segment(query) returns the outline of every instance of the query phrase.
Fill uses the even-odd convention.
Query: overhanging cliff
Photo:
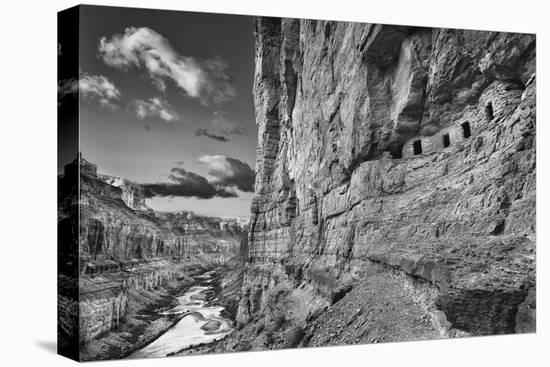
[[[249,238],[249,256],[237,319],[242,330],[230,343],[237,349],[405,340],[440,337],[534,331],[535,257],[535,35],[273,18],[256,19],[256,65],[254,95],[259,136],[256,169],[256,182]]]

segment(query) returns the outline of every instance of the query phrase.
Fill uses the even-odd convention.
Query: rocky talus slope
[[[535,89],[535,35],[273,18],[256,19],[256,66],[254,92],[259,137],[256,168],[256,192],[252,207],[248,260],[237,317],[240,329],[223,347],[239,350],[425,339],[535,331]]]

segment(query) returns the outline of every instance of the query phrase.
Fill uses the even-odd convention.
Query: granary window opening
[[[461,125],[463,132],[463,137],[465,138],[469,138],[471,135],[471,130],[469,122],[465,121],[467,122],[462,123]]]
[[[488,102],[485,108],[485,112],[486,118],[489,122],[490,121],[494,119],[494,112],[492,102]]]
[[[443,137],[443,144],[445,148],[450,146],[450,138],[449,134],[444,134]]]
[[[418,155],[422,153],[422,147],[421,140],[417,140],[413,142],[413,151],[414,155]]]

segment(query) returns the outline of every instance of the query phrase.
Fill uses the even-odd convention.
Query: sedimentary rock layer
[[[168,320],[162,319],[155,324],[143,318],[151,318],[152,309],[172,301],[171,294],[192,281],[188,274],[227,263],[242,254],[242,246],[246,246],[246,227],[234,221],[195,215],[191,212],[179,213],[156,213],[146,206],[140,195],[140,186],[126,180],[98,175],[96,166],[80,157],[65,168],[65,175],[59,177],[60,196],[59,216],[60,238],[59,314],[61,340],[79,340],[81,359],[106,359],[123,356],[134,348],[151,339],[170,325]],[[75,182],[66,182],[68,177],[79,177],[78,190]],[[79,274],[69,274],[63,269],[77,269]],[[70,290],[78,290],[78,294],[73,294]]]
[[[157,215],[151,210],[137,210],[127,205],[123,195],[123,189],[112,185],[93,175],[82,173],[80,177],[79,218],[80,226],[79,237],[81,271],[86,272],[89,265],[108,269],[112,267],[123,266],[131,262],[159,258],[175,260],[200,256],[213,264],[222,264],[239,253],[241,238],[244,233],[243,228],[235,227],[221,229],[219,225],[220,219],[194,216],[190,212],[184,215],[170,214]]]
[[[243,330],[229,344],[239,349],[401,340],[533,331],[535,276],[535,35],[274,18],[256,19],[256,65],[254,95],[259,137],[256,167],[256,182],[249,238],[249,256],[237,318]]]

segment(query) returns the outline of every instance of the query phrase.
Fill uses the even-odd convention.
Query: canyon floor
[[[224,337],[233,330],[231,326],[235,317],[236,307],[236,296],[240,285],[238,275],[243,273],[235,264],[224,266],[213,267],[206,264],[191,266],[186,266],[183,275],[172,281],[150,290],[141,288],[133,291],[128,295],[128,305],[125,317],[115,329],[91,340],[81,347],[81,357],[84,361],[129,358],[160,357],[184,353],[190,353]],[[179,327],[179,329],[187,328],[186,335],[190,345],[185,345],[183,336],[178,334],[170,344],[162,339]],[[183,319],[197,320],[203,329],[195,330],[191,326],[194,322],[181,323]],[[192,293],[189,304],[181,304],[177,301],[188,293]],[[165,343],[166,347],[150,353],[151,345]],[[117,273],[101,274],[102,278],[117,278]],[[226,320],[224,330],[217,319]],[[209,339],[208,335],[222,333],[219,337]],[[212,308],[220,314],[212,319]],[[97,283],[97,279],[89,280],[84,281]],[[206,342],[200,340],[206,335]],[[175,268],[179,264],[170,264]]]

